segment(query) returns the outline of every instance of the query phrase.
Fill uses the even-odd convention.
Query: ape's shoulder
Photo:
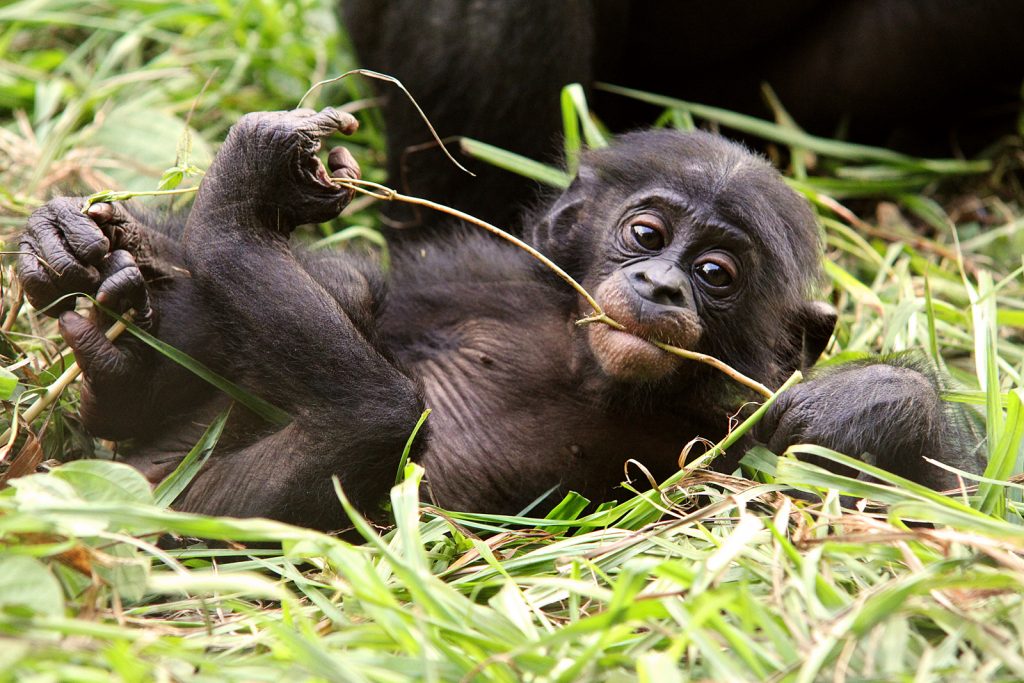
[[[494,318],[511,321],[532,319],[542,308],[546,312],[571,306],[574,294],[569,287],[545,275],[546,270],[524,251],[505,241],[478,230],[455,228],[445,236],[420,243],[401,244],[395,251],[389,279],[389,291],[384,315],[386,326],[406,325],[413,321],[431,321],[436,324],[446,320],[476,318]]]

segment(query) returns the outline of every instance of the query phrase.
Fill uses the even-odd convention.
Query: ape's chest
[[[667,415],[655,405],[622,405],[594,391],[575,366],[571,337],[551,333],[552,326],[515,329],[503,322],[476,320],[444,338],[457,341],[439,353],[422,356],[413,366],[424,388],[427,406],[431,409],[429,447],[424,458],[432,493],[440,504],[457,508],[515,513],[552,488],[553,503],[570,488],[596,500],[615,495],[612,489],[625,479],[624,465],[629,459],[639,461],[661,478],[671,472],[685,443],[698,434],[712,438],[683,414]],[[546,333],[531,333],[530,329],[548,329]]]

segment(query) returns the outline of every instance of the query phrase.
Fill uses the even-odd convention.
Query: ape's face
[[[688,198],[669,188],[650,188],[625,201],[618,217],[608,228],[603,246],[604,263],[593,294],[608,315],[627,329],[622,332],[602,323],[587,326],[588,344],[605,374],[621,380],[655,380],[671,372],[682,360],[650,344],[649,339],[692,350],[698,348],[713,319],[726,323],[735,311],[741,311],[750,264],[745,261],[752,244],[742,229],[714,216],[699,218]]]
[[[556,205],[535,239],[583,282],[609,316],[626,328],[623,332],[598,322],[587,326],[584,333],[594,359],[606,376],[625,382],[651,382],[667,376],[686,361],[657,348],[646,339],[711,354],[739,368],[753,368],[765,373],[787,364],[800,338],[799,326],[807,291],[819,272],[820,247],[813,217],[805,202],[788,189],[773,168],[736,145],[710,134],[655,131],[624,136],[615,146],[586,155],[579,177]]]

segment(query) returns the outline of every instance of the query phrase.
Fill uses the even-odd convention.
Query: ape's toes
[[[328,166],[333,177],[338,178],[358,179],[361,178],[361,170],[358,163],[348,149],[341,147],[335,147],[330,152],[328,158]]]

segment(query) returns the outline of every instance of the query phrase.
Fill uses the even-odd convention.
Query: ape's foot
[[[352,191],[335,183],[318,156],[322,138],[336,132],[351,134],[358,126],[357,119],[346,113],[328,107],[320,112],[305,109],[279,112],[258,112],[245,115],[235,124],[203,182],[195,207],[190,218],[190,224],[224,224],[253,225],[286,234],[300,224],[322,222],[336,217],[353,196]],[[355,178],[359,176],[358,165],[348,152],[333,151],[329,162],[336,177]]]

